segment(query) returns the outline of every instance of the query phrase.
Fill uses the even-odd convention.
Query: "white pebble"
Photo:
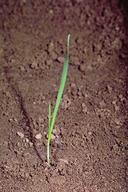
[[[64,58],[62,57],[58,57],[57,60],[61,63],[63,63],[64,62]]]
[[[21,132],[17,132],[17,134],[22,140],[24,138],[24,134]]]
[[[40,140],[42,137],[41,133],[37,134],[36,134],[35,138],[38,140]]]
[[[28,143],[30,142],[28,138],[25,138],[25,142]]]

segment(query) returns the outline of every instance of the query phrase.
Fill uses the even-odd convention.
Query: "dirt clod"
[[[21,132],[17,132],[17,134],[22,140],[24,138],[24,134]]]
[[[35,137],[38,141],[39,140],[42,138],[42,134],[40,133],[39,133],[35,135]]]

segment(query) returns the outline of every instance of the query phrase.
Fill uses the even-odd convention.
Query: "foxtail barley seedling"
[[[65,84],[67,77],[68,72],[69,58],[69,51],[70,37],[70,33],[67,38],[67,47],[66,54],[64,60],[62,75],[61,74],[60,88],[59,86],[56,102],[52,113],[51,107],[51,103],[49,103],[48,114],[48,132],[47,149],[47,161],[49,165],[50,163],[50,145],[51,141],[52,133],[55,123],[57,116],[58,111],[62,98],[64,90]]]

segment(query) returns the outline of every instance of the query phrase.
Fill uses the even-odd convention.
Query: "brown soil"
[[[0,192],[106,192],[125,192],[128,190],[127,185],[127,163],[126,159],[128,118],[127,112],[128,108],[127,95],[128,95],[127,86],[128,81],[127,76],[128,62],[127,19],[123,7],[128,8],[124,1],[119,1],[119,3],[115,0],[110,1],[106,0],[31,0],[0,0],[0,152],[1,156],[0,161]],[[62,69],[66,38],[68,33],[71,33],[70,64],[68,78],[62,104],[60,108],[54,132],[52,144],[52,163],[50,167],[46,164],[46,141],[48,104],[50,100],[54,104],[59,84],[60,73]]]

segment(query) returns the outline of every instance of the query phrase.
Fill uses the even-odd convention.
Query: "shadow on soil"
[[[41,156],[37,148],[35,139],[33,135],[33,131],[34,125],[32,119],[29,115],[27,111],[25,106],[25,102],[19,89],[15,81],[14,83],[13,80],[10,76],[10,69],[9,67],[5,67],[4,70],[5,77],[9,86],[14,97],[17,101],[18,106],[21,112],[23,117],[22,120],[21,125],[25,133],[29,139],[33,144],[33,147],[36,153],[36,154],[41,161],[42,163],[44,160]]]

